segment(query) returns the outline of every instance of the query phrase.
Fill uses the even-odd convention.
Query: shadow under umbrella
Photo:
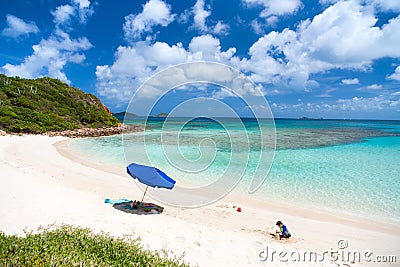
[[[157,205],[153,203],[141,202],[128,201],[128,202],[119,203],[113,204],[113,207],[118,210],[128,213],[139,215],[143,215],[158,214],[162,213],[164,209],[162,206]]]

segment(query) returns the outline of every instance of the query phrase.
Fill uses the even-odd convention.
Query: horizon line
[[[352,121],[399,121],[400,123],[400,119],[383,119],[373,118],[375,119],[369,118],[332,118],[314,117],[310,117],[305,116],[301,117],[275,117],[269,118],[265,117],[261,118],[251,117],[239,117],[238,118],[243,119],[264,119],[285,120],[317,120],[321,121],[326,120],[331,120]],[[190,116],[175,116],[165,117],[161,116],[159,117],[156,115],[139,115],[133,114],[135,115],[130,117],[147,118],[160,118],[158,119],[167,118],[192,118],[194,117]],[[236,118],[238,117],[234,117],[216,116],[213,118],[221,118],[223,119]],[[205,116],[196,116],[195,118],[208,118]],[[112,115],[120,113],[125,113],[123,112],[112,113]]]

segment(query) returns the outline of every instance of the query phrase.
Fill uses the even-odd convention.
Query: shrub
[[[14,235],[8,236],[0,231],[0,266],[110,266],[190,266],[183,262],[182,257],[178,257],[165,251],[151,251],[144,249],[139,240],[128,237],[119,238],[111,236],[105,233],[99,234],[94,234],[90,229],[80,228],[65,225],[56,229],[46,228],[40,229],[37,233],[27,232],[25,237],[19,237]]]

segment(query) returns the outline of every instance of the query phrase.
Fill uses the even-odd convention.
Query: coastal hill
[[[17,77],[10,77],[0,74],[0,130],[10,133],[33,133],[58,132],[77,129],[88,128],[117,127],[119,122],[109,110],[97,97],[70,86],[57,79],[46,77],[35,79],[24,79]]]

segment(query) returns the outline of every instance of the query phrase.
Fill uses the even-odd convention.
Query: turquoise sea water
[[[400,121],[354,121],[332,120],[300,120],[278,119],[274,121],[276,126],[276,153],[269,174],[263,184],[255,194],[256,197],[322,209],[335,212],[378,218],[385,218],[395,222],[400,222]],[[147,122],[147,129],[145,133],[137,133],[108,137],[71,140],[70,148],[85,154],[94,162],[107,162],[124,168],[126,164],[123,145],[129,146],[128,162],[152,163],[176,179],[178,184],[186,186],[195,186],[207,184],[216,180],[228,170],[234,179],[244,173],[243,178],[234,190],[247,195],[253,173],[261,166],[259,160],[260,151],[270,151],[274,146],[273,139],[268,139],[261,147],[260,136],[260,127],[265,130],[262,134],[271,134],[273,126],[270,121],[258,123],[251,119],[240,121],[232,119],[221,119],[217,122],[205,119],[200,119],[184,124],[184,119],[174,118],[166,126],[163,119],[153,119]],[[130,122],[144,124],[145,120],[141,118],[135,118]]]

